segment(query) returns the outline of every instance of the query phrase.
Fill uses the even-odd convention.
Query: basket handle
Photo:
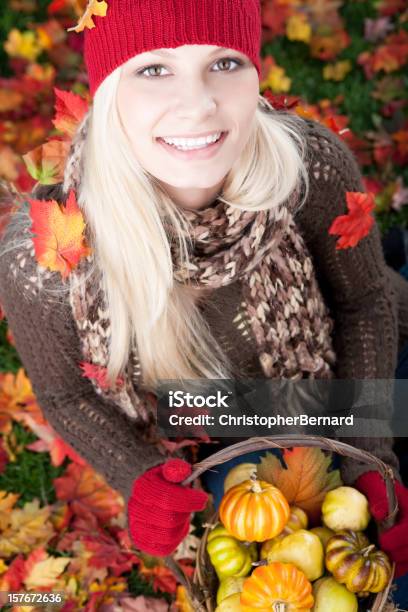
[[[358,449],[348,444],[324,437],[296,434],[294,435],[278,435],[262,437],[254,437],[232,445],[215,453],[203,461],[194,464],[192,473],[180,484],[187,485],[194,481],[205,471],[248,452],[264,450],[271,448],[277,448],[282,449],[300,446],[309,447],[316,447],[326,450],[364,462],[380,472],[385,481],[389,512],[387,517],[379,524],[379,528],[383,530],[393,526],[398,512],[398,503],[395,488],[395,477],[392,468],[378,458],[366,451]],[[200,595],[196,585],[192,584],[178,564],[172,556],[166,556],[165,563],[174,572],[182,584],[198,599]],[[196,610],[206,610],[198,606]]]

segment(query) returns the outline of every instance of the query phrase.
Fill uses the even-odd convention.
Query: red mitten
[[[396,520],[395,525],[380,534],[379,539],[380,548],[389,555],[396,565],[396,569],[395,576],[398,577],[408,573],[408,489],[397,481],[395,483],[399,509]],[[367,497],[372,516],[378,521],[385,519],[388,514],[388,507],[386,489],[384,480],[378,472],[372,471],[363,474],[356,480],[355,487]]]
[[[134,481],[131,495],[127,506],[129,528],[130,534],[136,546],[142,551],[157,556],[164,556],[173,552],[188,533],[191,513],[205,509],[208,497],[205,492],[178,484],[190,475],[192,468],[190,464],[180,459],[171,459],[165,463],[150,469]]]

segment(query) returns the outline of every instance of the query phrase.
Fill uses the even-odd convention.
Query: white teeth
[[[174,138],[162,138],[166,143],[174,146],[183,150],[187,150],[199,148],[203,148],[210,144],[212,144],[219,140],[223,132],[220,132],[211,136],[200,138],[194,139]]]

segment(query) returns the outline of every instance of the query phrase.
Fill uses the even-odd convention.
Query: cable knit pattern
[[[164,461],[165,457],[152,442],[152,432],[141,428],[113,402],[99,395],[90,381],[82,377],[78,364],[83,358],[77,329],[68,300],[60,301],[39,289],[47,284],[50,273],[40,268],[34,258],[34,249],[7,252],[0,260],[0,300],[16,342],[16,346],[45,416],[58,433],[114,487],[128,500],[134,479],[147,469]],[[312,258],[321,291],[335,323],[333,338],[337,359],[336,376],[340,378],[394,378],[399,333],[400,347],[408,338],[408,283],[385,266],[379,233],[377,226],[355,248],[342,251],[335,250],[336,238],[327,233],[334,218],[346,212],[345,191],[362,191],[361,175],[355,159],[345,144],[328,129],[313,121],[306,120],[309,153],[308,160],[311,189],[306,203],[295,219]],[[241,282],[215,289],[202,306],[202,311],[219,343],[235,365],[239,376],[264,377],[256,356],[256,345],[243,296]],[[398,464],[389,438],[349,439],[350,443],[373,452],[397,468]],[[366,468],[344,461],[343,477],[351,483]],[[38,189],[36,197],[55,197],[62,191],[59,186]],[[390,401],[379,403],[378,409],[383,417],[390,409]]]

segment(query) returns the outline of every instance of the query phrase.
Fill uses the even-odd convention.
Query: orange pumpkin
[[[286,499],[279,489],[265,481],[259,480],[254,477],[231,488],[223,496],[219,510],[220,520],[228,531],[238,540],[262,542],[275,537],[283,530],[289,520],[290,508]]]
[[[240,600],[242,612],[268,612],[283,609],[287,612],[305,612],[311,610],[314,604],[314,598],[312,594],[312,585],[303,572],[298,569],[294,564],[275,562],[265,566],[259,566],[252,572],[251,576],[244,581]]]

